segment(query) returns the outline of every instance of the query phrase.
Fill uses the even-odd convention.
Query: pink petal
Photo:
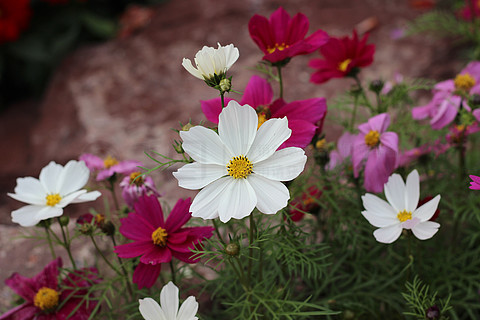
[[[157,197],[153,195],[149,196],[144,196],[139,198],[135,205],[135,213],[147,220],[154,228],[163,227],[165,224],[163,211]]]
[[[79,158],[80,161],[84,161],[86,165],[91,171],[94,170],[104,169],[104,160],[99,157],[92,154],[87,154],[89,153],[85,154],[82,154]]]
[[[121,258],[132,258],[140,256],[148,252],[153,248],[151,247],[155,247],[152,240],[150,241],[142,241],[134,242],[116,246],[114,252]]]
[[[380,143],[387,147],[398,153],[398,136],[396,133],[392,132],[383,132],[381,136],[380,137]]]
[[[189,198],[185,200],[179,199],[175,205],[166,221],[165,226],[168,233],[173,233],[180,228],[190,220],[191,216],[189,211],[191,204],[191,199]]]
[[[220,97],[208,100],[201,100],[201,107],[204,114],[209,121],[218,124],[219,114],[221,113],[222,109],[221,99]],[[226,105],[233,99],[225,97],[224,100],[225,105]]]
[[[152,287],[158,278],[161,270],[161,264],[152,265],[150,264],[139,263],[135,269],[133,276],[133,282],[137,284],[140,290],[145,287],[149,288]]]
[[[14,308],[8,311],[0,316],[0,320],[34,320],[35,318],[35,314],[40,310],[34,306],[32,302],[27,302]]]
[[[170,262],[172,258],[172,254],[170,250],[166,247],[162,247],[154,245],[152,246],[151,246],[149,251],[144,254],[140,259],[140,262],[145,263],[152,264],[156,264]]]
[[[294,120],[302,120],[307,121],[313,124],[319,121],[324,117],[327,110],[327,107],[325,98],[315,98],[311,99],[296,101],[286,104],[274,112],[272,112],[272,118],[281,118],[285,116],[287,117],[289,121]]]
[[[267,106],[271,103],[273,96],[273,90],[271,86],[268,81],[258,76],[254,75],[250,79],[246,87],[242,98],[240,102],[241,106],[247,104],[256,109],[260,106]]]
[[[289,118],[288,126],[292,131],[291,136],[278,148],[281,149],[288,147],[295,147],[304,148],[311,142],[314,135],[317,127],[311,123],[303,120],[290,120]]]
[[[131,213],[125,218],[120,219],[121,225],[119,228],[119,232],[124,236],[129,239],[139,241],[147,241],[151,240],[151,234],[157,229],[142,217],[135,213]]]

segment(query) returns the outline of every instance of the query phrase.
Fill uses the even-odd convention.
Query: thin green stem
[[[173,260],[170,260],[170,265],[172,280],[173,283],[176,284],[176,282],[175,269],[173,264]]]
[[[70,247],[70,239],[67,239],[65,232],[59,218],[57,218],[59,224],[62,232],[63,241],[63,245],[67,252],[71,261],[72,265],[74,269],[77,269],[76,264],[73,258]]]
[[[94,235],[90,235],[90,239],[92,240],[92,244],[93,243],[95,248],[103,259],[111,269],[117,273],[118,275],[122,276],[122,275],[118,269],[114,267],[111,263],[105,256],[98,246],[93,236]]]
[[[358,76],[354,76],[354,78],[359,89],[360,93],[364,100],[366,105],[370,110],[373,114],[374,112],[374,110],[372,105],[367,97],[365,93],[365,91],[362,85],[360,80],[359,80]],[[378,109],[377,111],[379,111]]]
[[[125,279],[130,296],[133,298],[133,291],[130,282],[129,278],[130,279],[128,271],[125,268],[120,257],[117,254],[117,258],[118,260],[123,273],[125,275]],[[113,234],[109,237],[111,237],[112,243],[115,248],[116,246],[116,242],[114,234]]]
[[[50,235],[50,231],[49,227],[45,226],[45,229],[48,242],[52,257],[55,261],[56,257],[56,255],[53,246],[52,241]]]
[[[251,275],[252,271],[253,257],[253,246],[254,236],[255,222],[253,216],[253,212],[252,212],[249,217],[250,224],[249,237],[249,257],[247,274],[249,286],[251,287],[252,283]]]
[[[109,191],[111,192],[115,207],[118,213],[119,211],[120,213],[120,208],[119,204],[115,191],[115,186],[112,180],[109,180],[110,184]]]
[[[280,65],[277,65],[278,74],[278,78],[279,82],[280,91],[279,95],[280,99],[283,99],[283,87],[282,70],[281,72],[282,68]]]
[[[350,131],[353,131],[354,125],[355,125],[356,115],[358,104],[358,97],[356,94],[354,97],[354,106],[350,123],[349,127]]]
[[[222,109],[225,108],[224,95],[224,91],[220,90],[220,94],[221,98]]]
[[[215,230],[216,233],[218,238],[221,242],[221,243],[225,245],[225,242],[222,237],[219,231],[219,229],[215,219],[212,219],[212,220]]]

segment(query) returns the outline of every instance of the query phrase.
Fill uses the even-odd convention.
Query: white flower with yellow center
[[[248,105],[241,106],[235,101],[230,101],[227,107],[222,110],[219,117],[218,135],[213,130],[200,126],[196,126],[187,131],[180,132],[184,149],[196,162],[184,166],[174,173],[181,187],[194,190],[203,188],[194,199],[190,209],[194,217],[201,217],[205,219],[212,219],[219,217],[222,222],[227,222],[232,218],[241,219],[249,215],[256,206],[260,212],[267,214],[273,214],[286,206],[290,196],[288,189],[281,181],[288,181],[294,179],[303,171],[307,157],[302,149],[295,147],[285,148],[277,151],[281,144],[289,138],[291,134],[286,117],[282,119],[270,119],[257,129],[258,125],[258,118],[254,109]]]
[[[160,295],[160,306],[156,301],[151,298],[139,299],[139,309],[141,314],[145,320],[197,320],[199,319],[195,316],[199,307],[194,296],[190,296],[184,301],[179,310],[179,289],[171,282],[170,282],[162,288]]]
[[[231,44],[226,46],[221,46],[218,42],[218,48],[204,46],[195,56],[194,60],[196,67],[196,69],[192,64],[191,60],[184,58],[182,64],[185,69],[194,76],[202,80],[209,80],[213,78],[215,74],[218,76],[225,74],[236,61],[239,57],[239,50]]]
[[[55,217],[60,217],[63,213],[63,208],[71,203],[75,203],[91,201],[95,200],[102,194],[98,191],[88,192],[81,188],[85,186],[88,181],[90,172],[83,161],[70,160],[64,167],[52,161],[45,167],[41,171],[39,179],[31,177],[17,178],[17,185],[14,189],[15,193],[8,193],[9,196],[19,201],[29,204],[17,210],[11,211],[12,221],[25,227],[34,226],[40,221]]]
[[[434,215],[441,197],[438,195],[434,198],[421,206],[417,208],[420,193],[419,186],[419,175],[416,169],[408,175],[406,185],[400,175],[394,174],[389,177],[388,181],[384,186],[384,190],[387,202],[372,194],[368,193],[362,196],[363,204],[366,210],[362,212],[365,218],[374,226],[379,228],[373,233],[377,241],[384,243],[391,243],[398,239],[403,229],[410,229],[417,238],[421,240],[425,240],[431,238],[438,230],[440,224],[428,220]]]

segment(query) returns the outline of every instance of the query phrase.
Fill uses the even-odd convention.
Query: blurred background
[[[321,28],[334,37],[351,36],[353,28],[361,34],[370,33],[369,43],[377,45],[373,65],[361,72],[360,76],[366,83],[375,79],[392,80],[399,73],[409,79],[419,77],[440,80],[453,76],[464,64],[460,56],[462,45],[453,38],[435,38],[428,34],[404,35],[408,24],[416,18],[439,7],[452,8],[452,3],[421,0],[297,0],[293,1],[251,0],[236,1],[204,0],[0,0],[0,283],[15,271],[29,277],[39,272],[50,259],[46,245],[18,237],[24,230],[11,222],[10,213],[23,205],[5,195],[14,190],[16,177],[38,177],[40,170],[52,160],[62,164],[87,152],[102,156],[112,155],[120,160],[140,160],[148,167],[154,167],[143,152],[152,150],[170,156],[175,156],[171,144],[178,136],[171,128],[180,129],[179,122],[186,123],[191,119],[195,125],[205,120],[198,101],[216,97],[217,93],[184,70],[181,63],[183,57],[192,58],[203,45],[216,47],[218,42],[224,45],[232,43],[239,48],[240,58],[229,73],[233,78],[233,90],[242,91],[263,55],[248,35],[248,21],[255,14],[268,16],[281,5],[292,15],[302,11],[310,20],[310,33]],[[316,53],[308,56],[295,57],[284,70],[285,99],[289,101],[325,96],[328,102],[354,83],[351,79],[338,79],[319,86],[308,82],[312,71],[307,65],[310,58],[320,56]],[[179,188],[171,175],[172,169],[152,175],[166,200],[194,194]],[[0,315],[7,309],[13,294],[11,289],[0,287]],[[334,141],[342,129],[330,122],[328,114],[324,129],[328,141]],[[91,248],[75,242],[83,260],[88,261]],[[76,205],[66,209],[66,215],[75,215],[89,207]]]

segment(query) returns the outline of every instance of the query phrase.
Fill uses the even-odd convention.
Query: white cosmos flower
[[[379,228],[373,233],[377,241],[384,243],[391,243],[398,239],[403,229],[411,229],[413,233],[418,239],[423,240],[431,238],[438,230],[440,224],[428,220],[434,215],[441,197],[438,195],[428,202],[417,208],[420,193],[419,186],[419,175],[416,169],[408,175],[406,185],[399,174],[394,174],[390,176],[388,182],[384,185],[384,190],[388,203],[376,196],[368,193],[362,196],[363,204],[366,210],[362,212],[365,218],[374,226]]]
[[[185,69],[194,76],[202,80],[207,80],[212,78],[215,74],[220,75],[226,73],[239,57],[239,50],[231,44],[226,46],[222,46],[218,42],[218,48],[204,46],[195,56],[194,60],[197,68],[193,67],[191,60],[184,58],[182,64]]]
[[[170,282],[162,288],[160,295],[160,306],[156,301],[151,298],[139,299],[139,309],[141,314],[145,320],[199,320],[195,315],[196,315],[198,308],[198,304],[193,296],[189,296],[182,305],[179,311],[179,289],[171,282]]]
[[[63,208],[69,204],[82,202],[93,201],[101,195],[99,191],[88,192],[84,189],[80,189],[88,182],[90,172],[83,161],[70,160],[64,167],[52,161],[45,167],[41,170],[39,179],[31,177],[17,178],[17,185],[14,189],[15,193],[8,193],[9,196],[19,201],[29,204],[17,210],[11,211],[12,221],[25,227],[34,226],[40,221],[55,217],[60,217],[63,213]]]
[[[196,126],[187,131],[180,131],[184,149],[196,162],[184,166],[174,173],[181,187],[194,190],[203,188],[195,198],[190,208],[192,216],[207,219],[219,217],[222,222],[227,222],[232,218],[241,219],[249,215],[256,206],[260,212],[267,214],[273,214],[286,206],[290,196],[288,189],[281,181],[288,181],[294,179],[303,171],[307,157],[302,149],[295,147],[286,148],[276,151],[291,135],[287,118],[279,119],[272,118],[261,125],[257,132],[258,118],[254,109],[248,105],[241,106],[233,100],[220,112],[217,135],[213,130],[200,126]]]

